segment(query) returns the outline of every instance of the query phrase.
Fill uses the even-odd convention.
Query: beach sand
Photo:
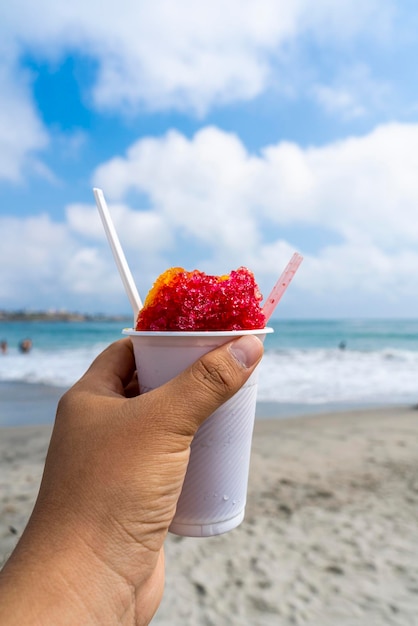
[[[341,626],[418,625],[418,410],[397,407],[278,420],[256,421],[246,519],[239,528],[225,535],[207,539],[190,539],[169,535],[166,544],[166,590],[160,609],[152,622],[153,626],[285,626],[304,624],[319,626]],[[51,427],[0,428],[0,562],[11,551],[26,523],[36,496]]]

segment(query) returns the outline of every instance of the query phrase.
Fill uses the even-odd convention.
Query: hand
[[[139,397],[131,341],[124,339],[113,344],[96,359],[83,377],[60,400],[38,499],[26,529],[16,549],[0,575],[0,623],[4,626],[13,624],[106,626],[126,624],[146,625],[151,620],[161,600],[164,581],[163,543],[176,508],[187,466],[192,438],[202,422],[245,383],[262,357],[262,343],[255,336],[246,336],[229,343],[207,354],[179,376],[157,389]]]

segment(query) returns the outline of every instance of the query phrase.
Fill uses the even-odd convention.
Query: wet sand
[[[3,426],[17,426],[47,424],[54,423],[56,408],[58,401],[66,389],[47,385],[0,381],[0,428]]]
[[[418,621],[418,410],[402,407],[375,410],[351,411],[301,418],[256,421],[246,518],[239,528],[225,535],[208,539],[189,539],[169,535],[166,544],[167,575],[164,599],[152,623],[156,626],[287,626],[298,624],[321,626],[374,626],[385,625],[414,626]],[[0,429],[0,562],[10,553],[25,525],[36,497],[51,426],[26,426]]]

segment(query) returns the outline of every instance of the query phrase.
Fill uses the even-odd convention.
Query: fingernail
[[[254,365],[262,355],[263,349],[262,343],[259,338],[253,335],[247,335],[241,337],[229,345],[229,351],[242,367],[248,368]]]

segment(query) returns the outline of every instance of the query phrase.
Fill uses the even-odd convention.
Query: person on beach
[[[8,346],[7,341],[3,340],[0,343],[0,352],[1,350],[2,354],[6,354],[8,349]]]
[[[139,396],[132,345],[129,339],[123,339],[109,346],[93,363],[85,374],[60,400],[37,501],[27,526],[17,546],[0,574],[0,624],[54,626],[58,624],[92,626],[131,625],[142,626],[149,624],[161,601],[164,582],[164,540],[173,517],[186,471],[193,436],[204,420],[235,393],[247,380],[262,357],[263,347],[257,336],[243,336],[208,353],[181,374],[158,389]]]
[[[32,341],[30,338],[26,338],[20,342],[19,345],[19,349],[21,353],[29,353],[32,348]]]

